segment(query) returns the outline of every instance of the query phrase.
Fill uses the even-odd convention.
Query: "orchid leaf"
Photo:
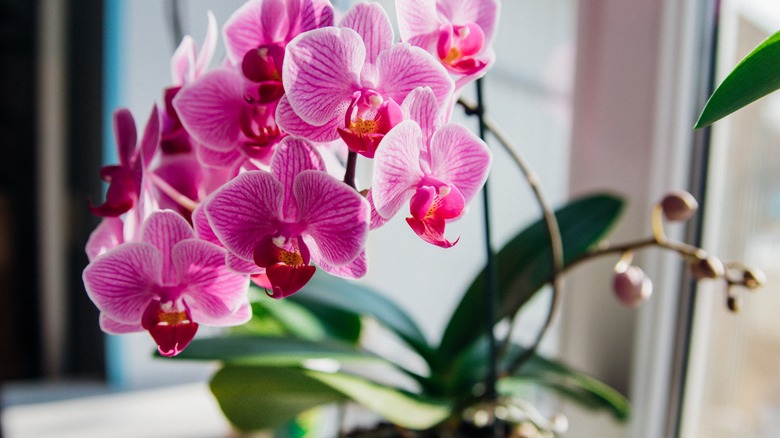
[[[543,286],[552,278],[550,240],[545,223],[539,220],[522,231],[506,244],[496,255],[498,302],[498,319],[514,315]],[[564,266],[594,246],[612,226],[622,210],[623,200],[610,195],[598,194],[572,201],[556,212],[563,245]],[[486,274],[484,268],[469,287],[450,320],[441,341],[440,350],[444,358],[453,359],[469,347],[484,332],[485,316],[484,282]]]
[[[625,421],[630,417],[630,402],[620,393],[606,384],[586,374],[568,367],[559,362],[534,355],[523,367],[519,372],[514,375],[499,380],[497,388],[500,394],[510,396],[522,394],[529,386],[539,386],[553,390],[561,396],[581,406],[595,410],[603,410],[609,412],[616,420]]]
[[[329,338],[355,344],[359,338],[362,326],[360,316],[353,313],[327,307],[312,303],[303,306],[291,299],[276,300],[265,297],[252,303],[254,317],[250,322],[247,327],[251,333],[263,335],[286,334],[309,340],[317,340]],[[243,328],[236,328],[240,331],[247,331]]]
[[[317,306],[322,309],[334,309],[349,313],[371,317],[397,335],[416,351],[424,357],[430,357],[433,351],[421,331],[410,315],[394,302],[378,292],[359,283],[341,279],[325,274],[317,273],[305,288],[288,299],[300,304],[306,308]]]
[[[210,385],[211,390],[228,420],[239,429],[246,431],[266,429],[273,429],[286,424],[300,414],[315,407],[332,403],[348,401],[347,397],[331,387],[307,375],[305,370],[299,368],[247,366],[234,366],[228,365],[219,370],[212,379]]]
[[[695,126],[697,129],[707,126],[770,93],[780,88],[780,73],[777,68],[780,63],[780,31],[771,36],[759,45],[738,64],[717,88],[707,102]]]
[[[429,398],[407,392],[393,387],[380,384],[357,376],[341,373],[327,373],[311,371],[307,371],[307,374],[328,385],[358,403],[380,415],[392,423],[409,429],[427,429],[443,421],[452,414],[452,405],[447,401]]]
[[[343,373],[328,373],[298,368],[226,366],[215,375],[211,383],[211,388],[227,418],[238,428],[244,430],[270,429],[284,424],[300,413],[317,406],[337,402],[354,401],[372,410],[397,425],[414,429],[425,429],[440,423],[452,414],[449,403],[436,400],[430,400],[393,387],[387,386],[359,377]]]
[[[179,354],[176,358],[194,360],[217,360],[229,363],[276,366],[286,366],[299,365],[315,361],[328,360],[338,365],[339,362],[384,362],[381,358],[361,350],[352,345],[333,341],[313,341],[292,337],[266,336],[228,336],[193,340],[189,347]]]

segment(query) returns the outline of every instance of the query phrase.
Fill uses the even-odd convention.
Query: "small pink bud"
[[[662,208],[665,218],[670,221],[684,221],[690,218],[698,208],[698,203],[691,193],[684,191],[674,191],[667,194],[663,199],[660,204]]]
[[[636,266],[629,266],[626,270],[615,273],[613,281],[613,287],[615,294],[620,302],[629,307],[637,307],[644,301],[649,298],[652,293],[652,282],[640,268]]]

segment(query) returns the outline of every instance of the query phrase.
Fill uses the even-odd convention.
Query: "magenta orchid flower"
[[[322,160],[313,145],[303,138],[286,137],[280,144],[271,164],[271,171],[250,171],[241,174],[212,195],[205,203],[205,212],[214,233],[226,248],[240,259],[253,262],[264,269],[272,287],[269,295],[275,298],[283,298],[301,289],[312,277],[316,269],[310,261],[324,269],[342,267],[355,262],[362,252],[368,232],[369,208],[367,201],[353,189],[324,172]]]
[[[247,3],[233,13],[226,23],[223,30],[229,61],[234,65],[240,65],[244,76],[251,82],[247,84],[247,95],[257,102],[268,103],[277,101],[284,92],[281,74],[286,44],[300,33],[322,27],[333,26],[333,9],[328,0],[254,0]]]
[[[282,74],[286,95],[280,102],[277,115],[280,126],[287,132],[321,142],[342,138],[353,152],[372,158],[383,136],[402,119],[400,105],[411,90],[418,86],[427,86],[432,89],[440,105],[446,102],[453,88],[452,81],[444,68],[425,51],[404,43],[393,44],[394,35],[389,19],[380,5],[373,3],[358,3],[343,17],[339,28],[317,29],[300,35],[290,42],[285,55]]]
[[[406,219],[413,231],[427,242],[445,248],[453,246],[457,241],[451,242],[443,237],[446,223],[461,216],[466,206],[483,185],[486,180],[491,160],[491,155],[485,143],[462,125],[451,123],[442,126],[436,99],[431,90],[420,88],[412,92],[403,108],[410,119],[399,124],[384,137],[383,145],[376,154],[372,192],[373,204],[379,216],[388,219],[395,215],[408,200],[411,216]]]
[[[456,88],[460,89],[467,82],[482,75],[493,62],[495,57],[491,47],[492,40],[497,27],[500,5],[499,0],[396,0],[396,7],[398,12],[399,28],[402,40],[426,50],[435,56],[457,79]]]
[[[216,326],[227,326],[245,323],[251,316],[251,309],[247,300],[248,277],[231,271],[225,265],[225,250],[206,241],[193,238],[193,230],[182,217],[172,211],[159,211],[150,215],[143,225],[141,241],[124,243],[94,259],[84,270],[83,279],[88,295],[101,312],[101,328],[108,333],[123,333],[147,330],[156,342],[160,353],[165,356],[174,356],[183,350],[193,338],[200,324]]]
[[[89,210],[97,216],[108,217],[115,217],[127,212],[136,205],[141,194],[145,169],[156,149],[159,141],[160,131],[159,116],[155,106],[147,123],[141,143],[137,145],[137,135],[135,121],[129,110],[123,108],[114,112],[114,128],[119,164],[101,167],[100,178],[109,183],[105,201],[102,205],[94,206],[90,201]]]
[[[208,73],[193,83],[182,88],[173,100],[173,106],[187,132],[199,143],[198,158],[208,166],[228,168],[236,175],[240,169],[253,170],[264,167],[270,161],[274,148],[284,135],[277,126],[275,118],[277,104],[284,92],[281,73],[285,47],[289,41],[302,32],[319,27],[333,25],[333,12],[330,3],[324,0],[253,0],[240,7],[228,20],[223,29],[228,55],[229,65]]]

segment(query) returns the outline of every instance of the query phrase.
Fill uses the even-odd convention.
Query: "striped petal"
[[[306,228],[303,237],[310,250],[312,261],[316,263],[320,260],[329,265],[342,266],[354,260],[362,251],[368,234],[370,209],[367,201],[354,189],[323,172],[307,170],[297,176],[293,188],[299,208],[299,223]]]
[[[161,283],[160,268],[162,261],[162,256],[157,248],[147,243],[126,243],[97,258],[86,267],[82,276],[87,294],[100,311],[112,320],[124,324],[139,324],[144,310],[153,297],[153,288]]]
[[[491,154],[485,143],[464,126],[457,124],[448,124],[437,130],[431,141],[430,148],[430,159],[431,173],[436,178],[456,186],[468,203],[481,188],[487,178],[492,158]]]
[[[366,50],[359,35],[351,29],[323,28],[302,34],[291,41],[287,47],[283,67],[283,82],[290,105],[300,118],[307,123],[318,126],[325,124],[335,117],[342,117],[353,94],[358,87],[359,72],[365,61]]]
[[[162,264],[161,268],[162,278],[162,284],[175,284],[177,280],[176,272],[171,257],[173,247],[179,242],[183,240],[193,238],[193,231],[189,224],[181,215],[169,210],[165,210],[152,213],[147,220],[143,223],[141,233],[141,240],[152,245],[159,250],[162,255]]]
[[[193,315],[193,321],[208,325],[225,325],[221,320],[229,317],[238,309],[245,299],[249,283],[249,276],[236,273],[228,268],[225,263],[225,250],[211,243],[195,239],[190,239],[178,243],[173,249],[172,256],[181,284],[186,286],[184,294],[184,299]]]
[[[216,192],[205,203],[205,212],[215,234],[226,248],[240,258],[249,261],[253,260],[254,248],[263,237],[277,233],[281,211],[283,188],[272,174],[262,171],[250,171],[239,175]]]
[[[392,25],[387,14],[382,6],[376,3],[357,3],[350,9],[342,19],[339,26],[343,28],[348,28],[352,29],[359,34],[363,41],[366,49],[366,62],[374,63],[379,53],[387,49],[393,44],[394,36]]]
[[[422,133],[419,126],[413,121],[404,121],[391,130],[384,138],[382,144],[375,156],[372,196],[374,205],[378,214],[385,219],[393,217],[412,196],[419,182],[424,176],[419,164],[420,151],[422,146]]]

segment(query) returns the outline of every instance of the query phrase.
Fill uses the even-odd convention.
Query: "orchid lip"
[[[148,331],[158,345],[158,350],[161,355],[169,357],[177,355],[184,350],[194,337],[199,325],[193,321],[189,309],[183,301],[163,301],[156,299],[150,302],[144,311],[142,318],[142,327]]]

